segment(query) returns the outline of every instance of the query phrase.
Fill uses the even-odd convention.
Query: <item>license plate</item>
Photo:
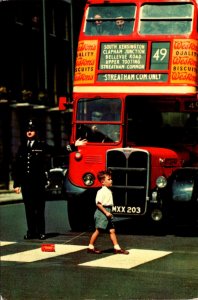
[[[142,210],[140,206],[132,206],[134,207],[128,206],[113,206],[112,208],[112,212],[114,213],[127,214],[131,214],[135,215],[142,214]]]

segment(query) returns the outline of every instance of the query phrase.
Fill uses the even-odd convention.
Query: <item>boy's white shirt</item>
[[[110,189],[105,186],[101,186],[103,187],[99,190],[98,191],[96,195],[96,205],[99,202],[100,203],[104,206],[112,206],[114,205],[113,201],[113,197],[112,192]]]

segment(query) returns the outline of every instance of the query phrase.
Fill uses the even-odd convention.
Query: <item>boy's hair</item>
[[[99,181],[100,182],[105,179],[106,176],[111,176],[112,175],[112,171],[110,169],[106,169],[108,170],[99,171],[97,175],[97,177]]]

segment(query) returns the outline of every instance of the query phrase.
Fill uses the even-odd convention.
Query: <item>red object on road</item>
[[[41,250],[44,252],[55,252],[55,244],[42,244],[41,246]]]

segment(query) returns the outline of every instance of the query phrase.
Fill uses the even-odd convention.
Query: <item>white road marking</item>
[[[87,248],[87,246],[69,245],[67,245],[55,244],[55,252],[45,252],[41,251],[41,247],[36,249],[20,252],[14,254],[6,255],[5,255],[1,257],[1,261],[5,261],[22,262],[26,263],[33,262],[50,258],[53,258],[58,256],[67,254],[75,252],[80,251]]]
[[[111,268],[130,269],[142,264],[147,263],[153,260],[158,259],[167,255],[171,254],[173,252],[153,250],[137,249],[129,249],[129,255],[116,254],[110,255],[106,257],[102,257],[102,255],[94,255],[94,260],[87,262],[79,264],[79,266],[98,267]],[[29,263],[34,262],[72,253],[86,249],[87,249],[87,246],[59,244],[55,244],[55,252],[43,252],[41,249],[41,244],[39,248],[34,249],[3,256],[1,257],[1,261],[7,261]],[[18,243],[16,242],[0,241],[0,246],[5,246]],[[91,254],[85,254],[90,257]]]
[[[0,242],[0,246],[5,246],[13,244],[16,244],[17,242],[1,241]]]
[[[153,260],[158,259],[167,255],[171,254],[173,252],[164,251],[152,250],[134,249],[130,249],[128,255],[120,254],[114,254],[110,256],[103,258],[98,258],[94,260],[80,264],[79,263],[80,266],[97,267],[113,268],[130,269],[142,264],[149,262]]]

